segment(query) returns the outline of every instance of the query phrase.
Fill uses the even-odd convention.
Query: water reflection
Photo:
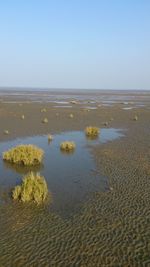
[[[52,194],[53,202],[50,209],[64,216],[76,211],[84,201],[88,198],[91,193],[108,190],[108,182],[107,178],[102,176],[99,172],[93,172],[96,168],[94,159],[90,152],[89,146],[104,143],[110,140],[113,140],[122,136],[123,135],[120,130],[111,128],[101,129],[99,137],[92,139],[86,137],[85,133],[80,131],[68,132],[55,135],[53,141],[48,145],[47,136],[37,136],[24,138],[6,142],[0,144],[0,153],[11,148],[12,147],[21,144],[32,144],[41,147],[45,153],[43,163],[43,165],[34,167],[24,167],[0,161],[1,176],[0,177],[0,187],[10,189],[21,182],[22,176],[23,175],[30,171],[40,172],[45,178],[47,182],[49,190]],[[66,140],[70,140],[74,141],[76,145],[76,149],[68,153],[60,150],[60,144]]]
[[[44,166],[45,165],[41,164],[34,166],[26,166],[14,164],[6,161],[4,161],[3,160],[4,168],[12,170],[19,174],[25,175],[26,174],[29,172],[33,171],[34,172],[39,172],[43,170]]]
[[[99,135],[101,134],[98,135],[92,136],[85,135],[87,140],[91,141],[96,140],[97,140],[101,137]]]

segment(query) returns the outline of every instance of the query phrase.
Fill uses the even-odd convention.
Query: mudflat
[[[80,210],[67,219],[54,212],[50,212],[48,208],[34,207],[30,205],[23,205],[10,201],[6,191],[0,205],[0,266],[90,266],[137,266],[150,266],[150,163],[150,92],[144,92],[100,92],[94,91],[78,92],[50,92],[44,91],[32,96],[32,91],[21,94],[16,91],[0,94],[0,142],[28,136],[55,134],[68,131],[84,131],[86,126],[92,125],[102,128],[115,128],[124,130],[124,137],[106,143],[93,146],[91,150],[97,169],[102,175],[107,177],[110,189],[105,192],[94,192],[82,206]],[[42,122],[46,117],[47,123]]]

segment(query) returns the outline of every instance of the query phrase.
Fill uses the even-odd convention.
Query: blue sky
[[[6,0],[0,2],[0,86],[9,86],[63,88],[128,89],[150,89],[150,0],[60,0]]]

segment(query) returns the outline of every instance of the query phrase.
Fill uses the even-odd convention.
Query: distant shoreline
[[[14,86],[10,87],[4,86],[0,86],[0,91],[30,91],[32,90],[40,92],[41,91],[56,92],[54,91],[60,92],[64,91],[68,92],[80,92],[78,91],[85,93],[83,92],[89,91],[87,92],[92,91],[93,93],[96,92],[118,92],[135,92],[133,93],[140,92],[150,92],[150,89],[103,89],[81,88],[82,89],[78,88],[49,88],[31,87],[22,87]]]

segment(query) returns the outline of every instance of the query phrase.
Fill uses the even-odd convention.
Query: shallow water
[[[11,101],[13,102],[26,100],[34,102],[40,101],[45,102],[51,102],[55,103],[58,102],[63,104],[63,102],[70,102],[70,100],[81,101],[86,104],[89,103],[95,103],[113,105],[111,104],[119,103],[123,101],[125,103],[133,101],[136,103],[140,104],[147,103],[149,104],[149,95],[150,97],[149,91],[145,91],[141,90],[142,91],[128,90],[83,90],[77,89],[79,90],[71,89],[60,89],[56,90],[50,89],[34,89],[34,90],[30,88],[19,89],[11,89],[7,88],[7,90],[2,88],[0,88],[0,98],[3,98],[4,102],[9,101],[11,97]]]
[[[125,107],[121,109],[125,110],[131,110],[135,108],[136,107]]]
[[[69,106],[65,105],[56,105],[58,106],[54,106],[54,108],[72,108],[72,106],[68,105]]]
[[[23,175],[32,170],[40,172],[45,177],[52,195],[53,201],[50,207],[51,210],[66,216],[77,211],[82,203],[90,196],[92,192],[109,190],[108,181],[106,177],[101,176],[101,174],[97,172],[94,160],[90,150],[92,146],[100,143],[104,143],[122,136],[121,131],[113,128],[108,129],[101,129],[99,137],[94,140],[87,139],[84,133],[80,131],[68,132],[55,135],[53,141],[49,143],[47,136],[36,136],[0,143],[0,154],[6,150],[18,144],[35,144],[44,150],[45,154],[42,166],[32,167],[22,167],[4,162],[1,158],[0,165],[1,172],[0,183],[1,191],[9,190],[17,184],[20,184],[22,175]],[[77,144],[74,153],[62,153],[60,150],[60,143],[66,140],[74,141]]]

